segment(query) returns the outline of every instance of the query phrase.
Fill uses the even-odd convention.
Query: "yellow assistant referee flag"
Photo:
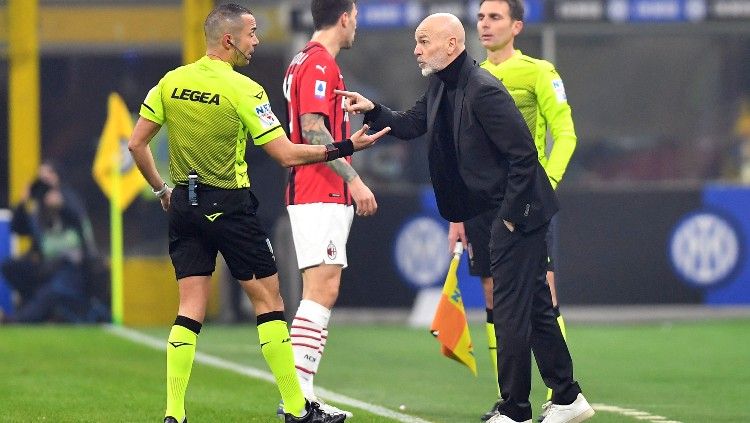
[[[476,363],[473,351],[473,347],[457,278],[457,270],[463,250],[461,243],[457,243],[448,271],[440,300],[437,307],[431,327],[431,332],[441,344],[441,353],[445,356],[466,365],[476,377],[477,373]]]
[[[129,110],[121,97],[116,93],[110,93],[108,101],[108,115],[100,139],[92,170],[93,177],[101,189],[108,198],[112,199],[113,189],[113,167],[117,165],[121,176],[119,198],[120,210],[126,209],[134,199],[143,189],[146,183],[136,166],[128,150],[127,145],[133,129],[133,122]]]

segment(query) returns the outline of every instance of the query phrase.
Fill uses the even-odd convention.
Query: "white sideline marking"
[[[601,411],[610,412],[626,416],[633,417],[638,420],[648,421],[655,423],[683,423],[675,420],[668,420],[667,417],[657,415],[653,415],[647,412],[634,409],[626,408],[604,404],[597,403],[590,405],[597,411]]]
[[[393,419],[403,423],[431,423],[417,417],[411,416],[359,400],[321,388],[315,387],[320,396],[331,401],[364,410],[376,415]],[[271,373],[251,367],[245,366],[204,353],[196,352],[195,361],[213,367],[226,370],[253,378],[275,383],[275,379]],[[590,404],[597,411],[604,411],[631,417],[637,420],[646,421],[654,423],[683,423],[675,420],[669,420],[665,417],[634,409],[615,406],[600,403]],[[134,330],[118,326],[106,325],[107,331],[121,337],[158,350],[166,351],[166,343],[161,339],[157,339]]]
[[[389,418],[402,423],[432,423],[426,420],[394,411],[380,406],[362,401],[321,388],[315,387],[322,398],[338,403],[364,410],[376,415]],[[196,352],[195,361],[199,363],[226,370],[275,384],[275,379],[271,373],[251,367],[242,365],[200,352]],[[115,335],[158,350],[166,351],[166,342],[162,339],[157,339],[134,330],[122,327],[107,325],[106,330]]]

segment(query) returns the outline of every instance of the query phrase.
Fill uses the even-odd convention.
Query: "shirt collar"
[[[218,69],[227,69],[231,70],[233,69],[232,65],[227,62],[218,59],[214,59],[206,55],[197,61],[202,65]]]
[[[436,76],[449,86],[453,86],[457,85],[463,63],[464,63],[467,57],[467,53],[465,49],[454,61],[450,63],[447,67],[440,71],[435,73]]]

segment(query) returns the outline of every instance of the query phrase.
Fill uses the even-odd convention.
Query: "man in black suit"
[[[410,110],[402,112],[393,111],[354,92],[338,91],[347,98],[347,111],[354,113],[365,113],[365,120],[375,129],[390,126],[392,136],[410,140],[426,133],[429,141],[429,168],[439,210],[443,217],[452,222],[460,222],[484,213],[492,213],[494,217],[490,237],[491,267],[493,278],[493,316],[498,348],[498,373],[503,401],[498,414],[488,422],[530,422],[531,354],[533,350],[544,381],[554,392],[553,402],[557,407],[546,416],[545,422],[576,422],[584,420],[594,414],[573,377],[572,361],[553,311],[550,291],[545,281],[547,255],[545,237],[549,221],[558,209],[556,197],[544,170],[539,163],[530,132],[508,91],[489,73],[478,66],[465,52],[465,32],[458,18],[450,14],[434,14],[426,18],[416,29],[414,53],[423,75],[429,78],[427,91]]]

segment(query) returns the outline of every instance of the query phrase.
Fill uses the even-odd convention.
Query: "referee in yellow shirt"
[[[479,65],[498,78],[508,90],[527,124],[534,139],[539,159],[547,174],[553,188],[557,188],[564,174],[577,142],[571,111],[561,78],[551,63],[527,56],[514,48],[514,39],[523,29],[524,6],[522,0],[482,0],[477,17],[477,28],[481,43],[487,50],[487,59]],[[492,316],[493,280],[491,276],[488,230],[492,215],[483,215],[463,223],[451,223],[449,234],[451,250],[456,240],[462,240],[469,246],[470,262],[470,274],[481,277],[486,303],[487,314],[486,327],[492,361],[497,371],[496,340]],[[556,296],[554,273],[554,262],[550,253],[547,276],[555,312],[564,337],[565,329]],[[554,218],[547,234],[548,251],[553,252]],[[486,421],[496,414],[502,398],[498,398],[497,402],[481,419]],[[545,417],[552,405],[550,391],[541,417]],[[547,131],[553,136],[552,150],[548,150]]]
[[[245,160],[246,140],[251,139],[284,167],[335,159],[371,145],[389,129],[370,135],[365,134],[366,126],[346,140],[325,145],[294,144],[290,142],[270,106],[265,90],[254,81],[234,71],[232,67],[247,65],[259,41],[256,34],[256,21],[250,10],[235,4],[217,6],[208,16],[204,26],[207,48],[206,55],[197,61],[168,72],[147,95],[128,146],[138,167],[169,215],[169,252],[175,270],[179,293],[179,310],[169,336],[167,348],[167,401],[165,423],[187,422],[184,400],[196,349],[196,343],[205,315],[210,285],[210,276],[214,270],[217,251],[222,253],[233,276],[239,281],[255,308],[261,351],[273,374],[285,406],[285,422],[339,423],[346,418],[342,415],[333,416],[323,412],[317,404],[306,402],[298,383],[273,252],[270,242],[256,215],[258,201],[252,193]],[[164,123],[168,129],[170,176],[175,185],[174,193],[157,171],[148,144]]]

